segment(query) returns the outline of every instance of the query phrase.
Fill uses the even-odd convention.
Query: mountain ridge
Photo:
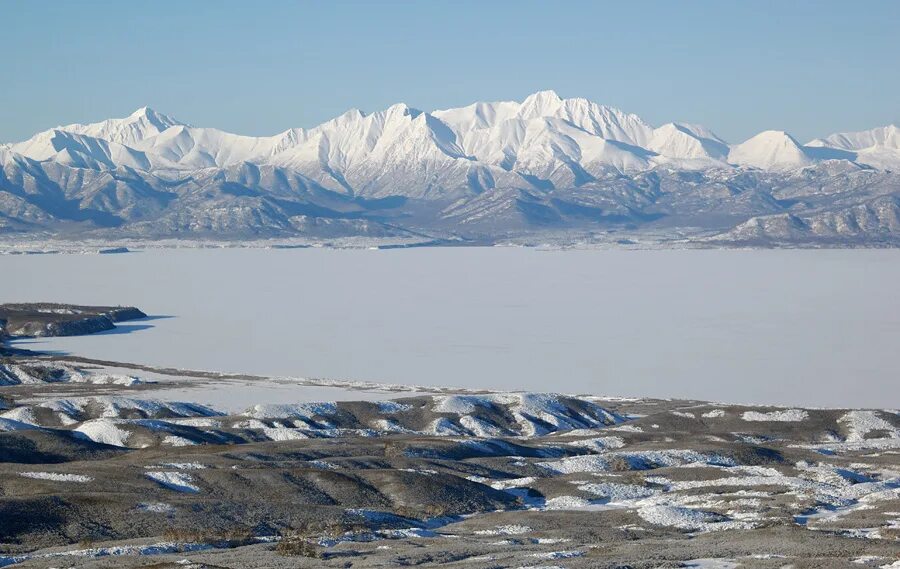
[[[837,133],[802,144],[784,131],[765,131],[731,146],[704,126],[672,122],[655,127],[634,115],[581,98],[562,99],[553,91],[539,91],[521,101],[479,102],[463,107],[425,112],[400,103],[370,114],[353,109],[310,129],[292,128],[270,136],[252,137],[191,125],[144,106],[125,118],[53,127],[21,142],[0,145],[0,231],[10,233],[49,232],[222,237],[305,235],[309,226],[353,233],[362,225],[375,234],[409,231],[456,238],[496,239],[547,231],[600,234],[623,230],[678,235],[698,236],[721,235],[724,240],[749,233],[733,230],[758,215],[805,215],[818,208],[852,207],[898,191],[896,171],[900,170],[900,129],[893,125],[851,133]],[[796,223],[783,233],[753,232],[753,239],[797,241]],[[889,222],[871,236],[879,241],[896,237]],[[823,194],[834,197],[836,203],[824,203]],[[852,239],[865,241],[867,236],[853,233]]]

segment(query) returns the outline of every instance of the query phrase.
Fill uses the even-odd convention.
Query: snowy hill
[[[736,165],[749,166],[766,170],[785,170],[801,168],[813,163],[813,159],[792,136],[782,131],[765,131],[748,140],[731,148],[728,157],[729,162]]]
[[[482,102],[459,108],[425,112],[400,103],[371,114],[354,109],[311,129],[292,128],[271,136],[251,137],[189,124],[145,107],[124,118],[56,127],[19,142],[0,146],[0,231],[23,232],[43,231],[108,235],[229,237],[334,234],[392,234],[414,232],[439,237],[491,239],[547,231],[605,233],[621,229],[683,236],[682,225],[693,233],[726,232],[756,215],[800,215],[808,207],[825,208],[822,195],[841,195],[839,207],[848,207],[899,191],[895,172],[900,170],[900,130],[894,125],[856,133],[834,134],[802,145],[788,133],[768,130],[731,147],[706,127],[674,122],[654,127],[637,116],[581,98],[563,99],[552,91],[540,91],[520,101]],[[859,189],[849,197],[846,188]]]

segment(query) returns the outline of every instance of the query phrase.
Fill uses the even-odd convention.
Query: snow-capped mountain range
[[[424,112],[400,103],[370,115],[354,109],[311,129],[293,128],[273,136],[252,137],[191,125],[144,107],[125,118],[55,127],[22,142],[0,145],[0,231],[164,237],[179,236],[237,238],[251,236],[424,235],[440,238],[491,240],[540,234],[609,236],[621,234],[729,241],[805,241],[888,243],[900,235],[897,218],[900,189],[900,128],[894,125],[861,132],[835,134],[802,144],[785,132],[767,131],[731,146],[705,127],[677,122],[654,127],[636,116],[580,98],[565,99],[545,90],[518,102],[477,103],[461,108]]]

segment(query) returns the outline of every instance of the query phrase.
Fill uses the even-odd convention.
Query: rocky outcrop
[[[0,337],[33,337],[66,336],[90,334],[113,329],[116,322],[143,318],[147,315],[135,307],[95,307],[48,303],[27,303],[23,304],[5,304],[0,306]]]

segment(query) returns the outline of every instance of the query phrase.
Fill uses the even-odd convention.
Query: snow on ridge
[[[120,426],[127,422],[123,420],[99,418],[87,421],[83,423],[72,431],[79,433],[86,438],[94,442],[120,447],[127,447],[127,443],[131,433]]]
[[[502,436],[508,434],[505,430],[490,422],[470,415],[463,415],[459,420],[460,425],[466,429],[475,436],[488,438]]]
[[[469,436],[484,437],[513,436],[535,436],[552,432],[602,427],[623,421],[622,417],[590,401],[555,394],[533,393],[494,393],[496,394],[431,396],[430,410],[439,415],[424,426],[418,424],[419,413],[406,414],[414,409],[414,405],[392,401],[366,403],[363,409],[388,416],[371,420],[365,416],[356,418],[369,424],[371,432],[364,432],[355,425],[349,429],[340,427],[342,423],[354,419],[357,412],[350,408],[342,409],[335,401],[255,405],[241,415],[249,419],[233,423],[232,428],[262,429],[283,428],[300,429],[304,436],[327,437],[350,432],[365,436],[381,433],[412,433],[443,436]],[[180,419],[177,424],[191,424]]]
[[[807,411],[800,409],[787,409],[785,410],[778,410],[769,412],[747,411],[742,414],[743,421],[760,422],[797,422],[807,420],[809,416]]]
[[[275,441],[283,441],[307,439],[310,437],[297,428],[279,427],[264,427],[259,430],[268,440]]]
[[[101,373],[72,373],[68,382],[75,383],[84,383],[100,385],[111,385],[132,386],[144,383],[141,379],[133,376],[125,375]]]
[[[849,412],[838,419],[838,422],[846,427],[849,431],[846,440],[849,442],[857,442],[866,440],[869,433],[876,432],[882,432],[885,436],[881,438],[900,439],[900,428],[894,425],[883,418],[875,411],[865,410],[855,410]]]
[[[56,399],[38,402],[33,404],[17,407],[0,415],[2,417],[36,425],[40,425],[34,411],[45,410],[50,411],[63,426],[93,419],[112,419],[141,417],[156,418],[183,418],[220,416],[220,412],[198,403],[161,401],[153,399],[141,399],[112,395],[110,396],[93,396]]]
[[[733,459],[713,453],[709,453],[692,450],[672,449],[670,450],[624,451],[609,452],[602,455],[585,455],[568,457],[553,461],[540,462],[536,464],[551,471],[561,474],[599,472],[604,472],[612,470],[614,462],[619,461],[630,470],[645,470],[665,467],[695,464],[725,466],[736,466],[737,462]]]
[[[337,406],[335,402],[302,402],[304,403],[281,404],[256,404],[242,415],[257,419],[280,419],[287,418],[312,419],[317,416],[319,417],[333,415],[337,412]]]
[[[42,377],[28,370],[26,366],[9,363],[0,364],[0,385],[33,385],[49,383],[78,383],[131,386],[145,382],[133,376],[83,370],[71,365],[59,364],[54,367],[54,375],[50,377]],[[51,312],[65,313],[63,309],[55,309]]]
[[[621,417],[594,403],[550,393],[497,393],[481,395],[450,395],[434,397],[433,412],[462,416],[469,416],[481,410],[487,411],[501,407],[506,408],[517,422],[522,434],[528,436],[542,435],[555,430],[569,430],[604,426],[623,421]]]

